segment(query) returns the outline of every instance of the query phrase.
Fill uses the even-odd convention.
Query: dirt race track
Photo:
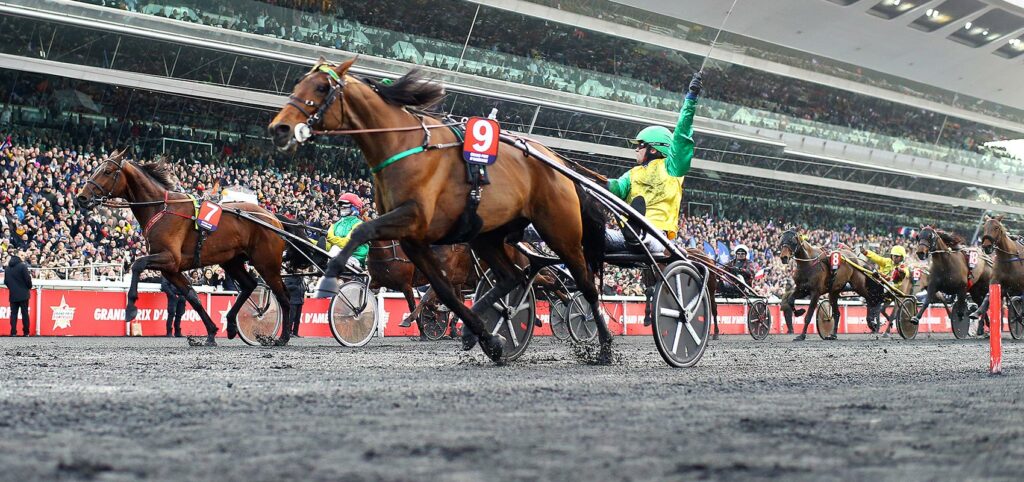
[[[523,359],[507,367],[494,367],[477,351],[464,355],[453,342],[422,343],[399,339],[376,339],[363,349],[344,349],[329,339],[302,339],[287,348],[254,348],[227,341],[215,348],[189,348],[181,338],[0,338],[0,480],[83,479],[279,480],[286,477],[313,480],[640,480],[693,479],[1020,480],[1024,468],[1024,344],[1005,341],[1004,376],[987,376],[987,342],[923,337],[912,342],[847,336],[837,342],[809,341],[798,344],[781,335],[760,343],[738,335],[712,344],[697,368],[672,370],[663,364],[649,336],[617,339],[621,361],[614,366],[592,366],[580,361],[567,343],[538,338]]]

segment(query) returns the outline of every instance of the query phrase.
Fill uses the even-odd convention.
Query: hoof
[[[501,363],[503,360],[503,351],[505,340],[503,336],[499,335],[496,335],[481,343],[481,347],[483,351],[490,359],[496,363]]]
[[[138,310],[136,306],[127,306],[125,313],[126,322],[132,322],[137,317]]]
[[[719,340],[719,334],[716,333],[712,335],[712,340]]]
[[[542,321],[539,318],[535,318],[534,321],[534,326],[538,328],[542,327],[543,325]]]
[[[238,331],[237,322],[229,321],[226,327],[226,332],[228,340],[234,339],[238,335]]]
[[[828,341],[833,341],[838,339],[837,335],[835,334],[833,334],[829,336],[824,339]]]
[[[916,325],[918,325],[920,321],[918,317],[915,316],[910,319],[911,324]]]
[[[796,336],[793,341],[802,341],[806,340],[806,335],[801,334],[801,335]]]
[[[467,329],[464,329],[462,336],[462,348],[464,351],[468,351],[474,348],[478,341],[478,337]]]
[[[606,343],[601,343],[599,352],[595,362],[600,365],[612,365],[614,362],[614,354],[611,342]]]
[[[794,316],[802,316],[806,313],[806,309],[802,308],[801,309],[797,309],[793,311]]]
[[[404,319],[398,324],[399,327],[406,328],[410,327],[413,323],[412,317],[408,317]]]
[[[283,337],[276,339],[274,343],[275,346],[286,346],[288,343],[290,339],[289,337]]]
[[[204,344],[206,345],[204,346],[217,346],[216,340],[213,336],[209,336],[206,340]]]
[[[881,336],[884,338],[888,338],[890,337],[890,333],[888,331],[886,332]]]

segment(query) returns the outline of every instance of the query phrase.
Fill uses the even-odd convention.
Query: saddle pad
[[[832,272],[838,270],[842,262],[842,255],[839,251],[834,251],[829,254],[829,266]]]
[[[500,129],[496,120],[474,117],[467,121],[463,149],[464,160],[469,163],[489,165],[495,162],[498,150]]]

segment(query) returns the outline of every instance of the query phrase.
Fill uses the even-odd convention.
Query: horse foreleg
[[[922,316],[926,311],[937,293],[936,283],[929,283],[927,289],[927,293],[918,311],[911,320],[914,325],[918,325]]]
[[[202,305],[197,293],[193,288],[185,276],[177,272],[165,272],[164,276],[184,294],[185,299],[199,315],[203,322],[207,330],[207,338],[204,345],[211,346],[216,346],[215,337],[217,331],[217,327]]]
[[[838,306],[839,292],[834,291],[829,293],[829,303],[834,322],[834,332],[826,337],[827,340],[836,340],[841,320],[841,314]]]
[[[131,272],[130,286],[127,296],[127,302],[125,314],[125,319],[126,323],[133,321],[137,315],[138,310],[136,304],[138,297],[138,286],[142,272],[148,269],[155,269],[159,270],[170,269],[169,262],[173,259],[168,252],[161,252],[154,254],[140,257],[133,262],[130,268]]]

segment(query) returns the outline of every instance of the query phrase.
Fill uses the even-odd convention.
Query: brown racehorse
[[[194,258],[198,235],[193,217],[196,213],[192,200],[185,194],[173,191],[174,182],[168,165],[163,162],[139,164],[123,160],[124,150],[110,156],[97,167],[75,198],[76,204],[86,210],[114,198],[123,198],[145,230],[149,254],[138,258],[131,266],[132,274],[126,309],[126,322],[132,321],[137,313],[138,285],[140,274],[147,269],[160,271],[167,280],[177,287],[200,316],[207,330],[206,345],[215,345],[217,327],[203,307],[198,296],[182,272],[202,266],[219,265],[239,284],[240,295],[227,314],[227,332],[230,339],[237,334],[237,314],[258,283],[244,267],[248,260],[271,289],[280,304],[283,319],[288,319],[288,295],[280,275],[286,243],[280,236],[257,224],[225,212],[221,217],[218,228],[209,234],[202,246],[199,261]],[[231,208],[246,212],[282,230],[285,225],[275,215],[256,205],[245,203],[230,203]],[[284,329],[277,344],[286,344],[291,332]]]
[[[1007,298],[1024,295],[1024,246],[1011,239],[1002,223],[1002,216],[986,219],[982,234],[982,249],[988,254],[995,253],[995,259],[992,282],[1001,284],[1003,296]],[[981,311],[986,312],[989,299],[979,307]]]
[[[603,360],[611,360],[611,336],[600,309],[594,276],[601,263],[604,246],[604,217],[587,193],[552,168],[511,145],[498,142],[497,133],[479,133],[480,145],[498,143],[496,161],[488,167],[489,184],[482,190],[475,216],[467,210],[471,192],[459,136],[441,121],[425,112],[441,102],[445,95],[442,85],[424,80],[416,70],[389,84],[347,75],[354,59],[337,66],[320,61],[295,86],[288,102],[267,127],[278,149],[291,151],[314,135],[351,135],[360,148],[371,171],[382,216],[359,225],[352,233],[349,243],[328,266],[327,279],[338,276],[355,247],[372,240],[395,239],[433,287],[441,301],[465,323],[463,348],[473,348],[478,337],[483,351],[494,361],[502,361],[505,339],[486,332],[478,311],[485,309],[521,282],[503,244],[509,234],[520,237],[531,221],[546,244],[566,264],[582,294],[591,305],[601,339]],[[452,242],[466,237],[473,249],[496,273],[496,285],[470,309],[466,307],[430,250],[431,244]],[[531,147],[554,159],[557,155],[540,144],[530,143]]]
[[[795,285],[793,292],[784,303],[788,304],[787,309],[793,311],[795,300],[806,296],[811,300],[805,317],[803,331],[794,341],[805,340],[810,321],[816,310],[819,297],[824,294],[828,295],[836,327],[839,327],[840,315],[838,307],[839,295],[849,283],[853,291],[867,299],[871,296],[868,290],[868,279],[865,274],[848,265],[849,262],[857,262],[856,256],[852,251],[846,250],[839,251],[845,259],[834,272],[830,269],[829,253],[801,239],[795,231],[790,230],[783,233],[781,240],[780,260],[785,264],[792,258],[798,263],[792,275]],[[825,339],[834,339],[838,336],[834,332]]]
[[[955,296],[953,310],[957,317],[967,316],[966,310],[968,294],[978,305],[982,305],[988,292],[988,286],[992,276],[991,260],[976,248],[965,247],[963,239],[958,236],[928,226],[923,228],[918,235],[917,257],[922,261],[930,258],[930,275],[926,297],[913,320],[918,321],[939,292]],[[973,269],[968,266],[969,256],[975,256],[977,261]],[[982,333],[984,323],[979,323],[978,334]],[[983,320],[988,318],[982,313]]]

